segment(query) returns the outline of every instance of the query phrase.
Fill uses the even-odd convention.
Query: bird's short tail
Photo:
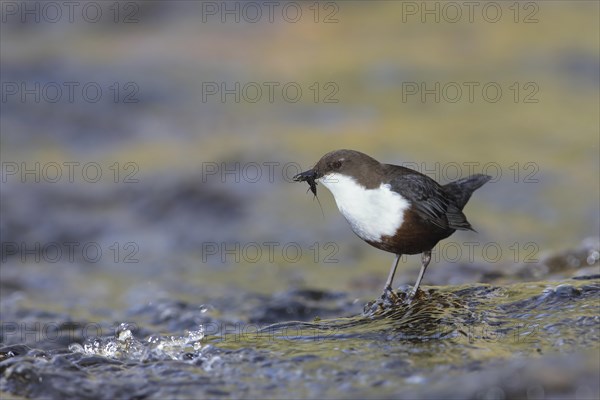
[[[445,191],[454,201],[457,206],[462,210],[470,198],[473,192],[489,181],[492,177],[488,175],[476,174],[450,183],[443,186]]]

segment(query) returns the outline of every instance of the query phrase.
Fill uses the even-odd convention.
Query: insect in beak
[[[293,177],[293,180],[297,182],[307,182],[309,186],[309,189],[317,200],[321,209],[323,215],[324,217],[324,213],[322,207],[319,200],[317,196],[317,181],[316,183],[317,176],[317,172],[313,169],[303,172],[298,174]]]

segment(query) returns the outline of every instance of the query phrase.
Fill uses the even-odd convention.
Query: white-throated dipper
[[[422,264],[419,276],[408,298],[411,299],[416,294],[431,257],[431,251],[439,241],[448,237],[457,230],[473,230],[462,211],[474,191],[491,179],[488,175],[476,174],[442,186],[427,176],[409,168],[388,164],[383,164],[363,153],[352,150],[337,150],[324,155],[313,168],[295,176],[294,181],[307,181],[312,191],[316,196],[316,181],[320,182],[331,191],[339,209],[357,235],[372,246],[396,255],[384,288],[384,296],[388,294],[395,296],[391,287],[399,259],[404,254],[422,254]]]

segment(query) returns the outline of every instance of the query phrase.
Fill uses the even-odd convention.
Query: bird
[[[348,222],[356,235],[372,246],[395,255],[384,289],[383,297],[391,296],[397,298],[392,289],[393,280],[401,255],[421,254],[421,269],[416,282],[407,298],[409,301],[415,297],[427,268],[431,260],[432,250],[438,242],[452,235],[456,230],[475,231],[462,211],[474,191],[490,180],[492,176],[481,174],[476,174],[442,185],[426,175],[412,169],[396,165],[381,163],[367,154],[354,150],[342,149],[329,152],[322,157],[313,168],[295,175],[292,179],[297,182],[307,182],[315,197],[317,181],[326,187],[332,194],[339,210]]]

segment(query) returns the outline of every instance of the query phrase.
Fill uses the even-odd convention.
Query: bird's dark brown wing
[[[396,166],[389,166],[399,168],[398,170],[394,169],[395,174],[393,178],[390,182],[392,189],[398,192],[410,202],[413,210],[422,219],[442,229],[447,229],[472,230],[470,225],[465,216],[451,198],[449,198],[441,186],[431,178],[412,170]]]

